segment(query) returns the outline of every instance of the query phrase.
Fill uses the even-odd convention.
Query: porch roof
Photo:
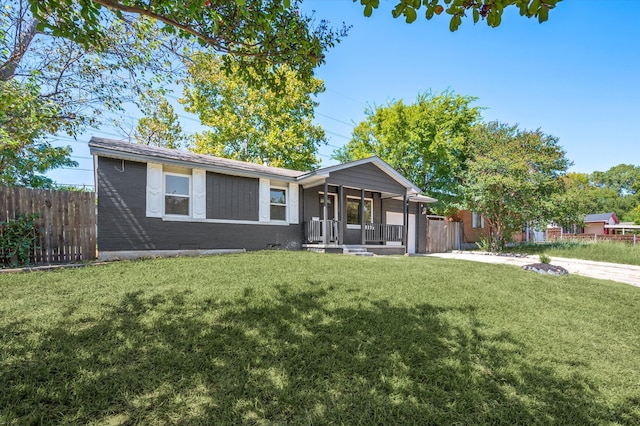
[[[407,195],[421,195],[420,189],[414,184],[403,176],[382,159],[376,156],[366,158],[323,168],[309,172],[298,177],[296,179],[301,185],[320,183],[325,181],[333,173],[342,170],[359,166],[366,164],[373,164],[407,190]]]

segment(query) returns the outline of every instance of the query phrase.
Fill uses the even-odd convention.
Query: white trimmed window
[[[190,216],[191,192],[191,176],[181,174],[165,172],[164,175],[164,214],[168,216]]]
[[[472,227],[475,228],[484,228],[485,224],[484,223],[484,219],[481,214],[480,214],[476,212],[472,212]]]
[[[356,197],[347,197],[347,210],[346,214],[347,218],[347,225],[350,227],[359,227],[361,222],[360,217],[360,211],[361,199]],[[364,223],[373,223],[373,200],[369,198],[364,198]]]
[[[287,221],[287,190],[283,188],[271,187],[270,190],[270,220],[281,221]]]

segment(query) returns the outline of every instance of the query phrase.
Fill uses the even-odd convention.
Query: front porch
[[[298,181],[303,189],[301,216],[302,220],[303,248],[311,250],[330,252],[345,252],[351,247],[365,248],[370,252],[408,254],[424,252],[426,245],[426,222],[424,218],[427,210],[425,204],[436,200],[419,195],[419,190],[385,163],[378,159],[372,160],[359,160],[355,162],[323,169],[322,173],[313,172]]]

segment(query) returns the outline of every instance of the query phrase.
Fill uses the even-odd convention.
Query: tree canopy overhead
[[[325,90],[322,81],[314,78],[301,80],[296,71],[285,65],[279,67],[274,77],[283,80],[277,83],[279,90],[273,90],[269,87],[258,87],[250,85],[235,72],[241,65],[236,63],[229,74],[223,71],[220,57],[210,54],[199,54],[193,57],[185,82],[183,102],[187,111],[198,114],[202,124],[208,126],[208,130],[196,134],[192,151],[261,164],[265,159],[273,166],[304,170],[315,168],[320,163],[316,155],[319,145],[325,143],[325,134],[321,127],[313,124],[315,102],[312,97]]]
[[[496,27],[501,24],[503,12],[510,7],[518,8],[520,15],[530,18],[537,18],[540,23],[545,22],[549,16],[549,11],[563,0],[399,0],[391,11],[393,18],[404,17],[407,23],[412,23],[417,19],[418,13],[424,11],[426,20],[430,20],[443,12],[450,16],[450,30],[455,32],[470,12],[474,23],[484,19],[489,27]],[[379,8],[380,0],[360,0],[360,4],[364,6],[364,16],[372,16],[373,10]]]
[[[459,95],[449,91],[441,93],[424,92],[418,95],[414,103],[406,104],[401,100],[389,103],[366,111],[367,118],[355,127],[350,141],[333,155],[335,159],[345,162],[376,155],[380,157],[426,192],[436,197],[440,202],[438,209],[442,212],[446,211],[459,183],[468,151],[468,136],[472,126],[480,120],[480,108],[472,105],[476,98]]]
[[[82,0],[73,3],[61,0],[30,0],[33,14],[39,20],[38,28],[51,30],[54,34],[74,40],[84,45],[101,44],[104,32],[103,23],[105,14],[120,17],[133,14],[146,16],[160,22],[163,32],[184,37],[195,37],[201,45],[211,47],[216,53],[223,54],[225,67],[230,68],[232,62],[240,64],[239,71],[245,73],[245,77],[270,79],[272,70],[279,65],[286,64],[303,78],[310,78],[315,67],[324,61],[324,51],[335,44],[347,31],[346,26],[336,31],[324,20],[315,21],[313,17],[301,14],[298,8],[299,0],[189,0],[182,2],[171,0]]]
[[[53,181],[44,175],[46,171],[56,168],[77,166],[77,163],[69,158],[71,149],[67,147],[53,147],[43,136],[49,131],[54,130],[59,126],[58,113],[58,106],[53,102],[42,99],[39,95],[37,85],[28,81],[23,83],[13,80],[5,82],[0,80],[0,185],[7,186],[52,187]]]
[[[79,135],[88,127],[104,122],[105,113],[121,111],[124,103],[137,101],[140,94],[161,91],[163,86],[177,77],[172,61],[185,45],[179,40],[159,32],[155,21],[143,16],[102,19],[102,45],[81,45],[69,39],[55,36],[51,30],[37,30],[37,20],[31,13],[28,0],[6,0],[0,9],[0,96],[4,99],[0,104],[0,125],[1,159],[0,174],[5,184],[35,186],[50,186],[54,183],[44,177],[47,170],[57,167],[78,165],[69,159],[71,148],[54,148],[49,137],[63,132],[71,136]],[[6,167],[11,162],[17,167]]]

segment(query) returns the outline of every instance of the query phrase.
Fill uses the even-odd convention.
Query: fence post
[[[634,234],[633,237],[633,243],[635,246],[636,242],[636,234]]]

